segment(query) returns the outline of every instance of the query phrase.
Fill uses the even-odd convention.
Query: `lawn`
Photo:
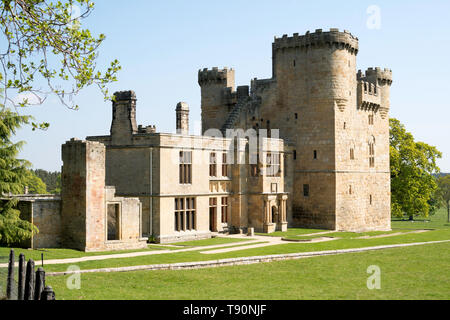
[[[450,243],[391,249],[380,251],[320,257],[297,260],[267,263],[252,265],[193,270],[171,271],[151,271],[120,273],[81,274],[81,290],[69,290],[66,286],[67,277],[49,277],[47,281],[55,290],[58,299],[94,299],[148,299],[163,300],[180,299],[184,300],[199,299],[215,299],[224,300],[247,299],[253,300],[300,299],[450,299],[450,283],[449,279],[450,269]],[[381,267],[381,290],[368,290],[366,283],[368,277],[367,268],[372,265]]]
[[[395,219],[392,222],[392,230],[401,229],[443,229],[450,228],[450,223],[448,223],[448,218],[446,209],[442,208],[436,212],[436,214],[425,219],[421,218],[418,218],[414,221]]]
[[[158,250],[171,250],[175,251],[180,248],[151,244],[145,249],[120,251],[94,252],[88,253],[76,250],[68,249],[48,249],[34,250],[18,248],[14,248],[16,261],[18,261],[20,253],[23,253],[27,259],[31,259],[41,262],[41,255],[43,252],[45,260],[56,259],[79,258],[89,256],[107,255],[138,252],[142,252]],[[173,245],[182,246],[182,249],[193,247],[198,247],[215,245],[233,243],[238,243],[251,240],[252,239],[237,239],[215,238],[202,240],[179,243],[175,243]],[[12,248],[0,247],[0,263],[6,263],[11,249]]]
[[[396,233],[399,230],[424,229],[424,224],[428,226],[434,226],[435,230],[424,233],[411,234],[407,234],[384,238],[364,239],[354,239],[354,235],[362,236],[361,234],[341,233],[344,235],[341,239],[329,242],[315,243],[290,243],[271,246],[224,253],[206,255],[199,252],[208,250],[208,245],[236,242],[236,246],[246,245],[234,239],[228,239],[218,238],[184,243],[184,245],[199,245],[198,250],[186,252],[176,252],[179,250],[172,250],[172,253],[117,259],[113,259],[98,261],[89,261],[77,263],[77,266],[82,269],[93,269],[171,263],[200,261],[276,254],[283,254],[329,250],[369,247],[374,246],[395,244],[446,240],[450,240],[450,226],[447,226],[444,217],[445,211],[440,211],[437,215],[432,217],[431,222],[395,222]],[[94,254],[87,254],[72,250],[48,250],[54,254],[52,258],[67,258]],[[45,268],[47,272],[55,272],[66,271],[70,264],[62,265],[46,265]],[[40,252],[24,250],[28,258],[32,257],[29,253],[38,255],[36,260],[39,260]],[[298,234],[298,229],[293,230],[289,230],[291,235]],[[7,254],[9,249],[1,249]],[[303,234],[312,233],[309,230]],[[47,255],[47,259],[51,258]]]
[[[330,230],[316,229],[295,228],[289,228],[287,232],[283,232],[279,231],[269,234],[261,233],[256,233],[257,235],[275,237],[286,237],[304,235],[329,231]]]

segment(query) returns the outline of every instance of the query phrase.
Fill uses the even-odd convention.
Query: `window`
[[[196,230],[196,209],[195,198],[175,198],[175,212],[174,219],[175,217],[174,229],[179,232],[181,231]]]
[[[297,160],[297,152],[295,149],[293,153],[294,160]]]
[[[229,198],[227,197],[222,197],[221,202],[221,211],[222,223],[229,223],[228,214],[229,202]]]
[[[280,154],[278,153],[267,153],[266,160],[266,173],[268,177],[276,177],[280,176],[281,172],[280,159]]]
[[[370,142],[372,143],[369,143],[369,164],[371,168],[374,168],[375,166],[375,146],[374,142]]]
[[[223,153],[222,156],[222,176],[224,177],[228,177],[230,176],[228,160],[228,155],[227,153]]]
[[[353,194],[353,190],[351,184],[349,187],[349,194],[352,195]]]
[[[304,184],[303,187],[304,198],[305,197],[309,197],[310,193],[310,186],[308,184]]]
[[[374,125],[374,115],[373,114],[368,116],[369,120],[369,125]]]
[[[209,201],[209,205],[210,227],[209,225],[210,231],[214,232],[217,231],[216,217],[217,215],[217,198],[210,198]]]
[[[316,161],[318,157],[317,156],[317,150],[314,150],[314,158]]]
[[[120,240],[120,205],[118,204],[108,204],[107,207],[107,240],[109,241],[113,241]]]
[[[293,60],[293,65],[295,68],[296,64],[296,60]]]
[[[180,184],[191,184],[192,182],[192,152],[188,152],[182,151],[180,153],[179,177]]]
[[[210,160],[209,173],[211,177],[216,177],[217,175],[217,162],[216,153],[210,153]]]
[[[347,123],[345,121],[344,124],[343,128],[345,131],[347,127]]]
[[[354,149],[352,147],[350,150],[350,159],[353,160],[355,159],[354,153]]]
[[[250,163],[250,173],[251,177],[258,177],[259,175],[259,152],[256,157],[256,164],[252,163],[251,165]]]
[[[297,121],[298,117],[298,113],[295,113],[295,118]]]
[[[370,202],[370,205],[374,204],[373,203],[373,198],[371,194],[370,196],[370,200],[369,198]]]
[[[217,177],[217,162],[216,153],[210,153],[210,158],[209,173],[210,177]]]

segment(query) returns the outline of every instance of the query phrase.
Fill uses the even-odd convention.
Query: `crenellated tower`
[[[199,72],[199,83],[202,89],[202,118],[203,129],[218,128],[225,122],[224,128],[248,129],[252,128],[277,129],[292,155],[286,157],[286,165],[292,178],[286,179],[285,189],[290,193],[288,207],[288,219],[292,226],[314,227],[352,231],[369,230],[390,230],[389,132],[390,88],[392,81],[392,70],[370,67],[364,74],[356,71],[359,40],[348,31],[333,28],[328,31],[320,29],[301,35],[296,33],[275,38],[272,47],[273,70],[271,79],[253,79],[250,93],[243,99],[239,99],[240,94],[234,92],[234,71],[231,79],[227,70],[204,70]]]
[[[234,91],[235,85],[235,70],[226,68],[222,69],[215,67],[211,70],[207,69],[199,70],[198,75],[198,82],[201,88],[202,127],[202,133],[211,128],[221,129],[225,122],[229,109],[226,97],[230,95]]]

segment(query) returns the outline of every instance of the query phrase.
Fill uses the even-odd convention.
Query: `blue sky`
[[[236,71],[236,85],[249,84],[252,78],[269,78],[271,74],[271,45],[274,36],[291,35],[296,32],[303,34],[308,30],[336,28],[349,30],[360,39],[360,52],[358,56],[358,68],[364,70],[369,67],[393,68],[394,82],[392,89],[391,116],[399,119],[418,140],[437,146],[445,154],[439,163],[443,172],[450,172],[450,137],[449,133],[450,101],[447,96],[450,91],[450,1],[298,1],[292,0],[200,1],[96,0],[96,10],[83,24],[96,34],[105,33],[107,37],[100,51],[99,66],[117,58],[123,67],[117,82],[109,87],[111,91],[135,89],[138,99],[137,116],[139,125],[155,124],[159,132],[173,132],[175,128],[175,108],[178,101],[188,101],[191,111],[191,128],[200,128],[200,89],[197,83],[197,71],[205,67],[233,67]],[[60,152],[61,144],[73,137],[83,138],[87,136],[109,134],[111,115],[111,104],[104,101],[100,91],[90,87],[75,98],[81,110],[73,111],[61,106],[55,98],[50,98],[41,106],[34,106],[27,110],[39,121],[48,121],[52,125],[48,131],[33,133],[29,127],[20,130],[16,139],[28,141],[20,156],[31,161],[36,169],[59,170],[62,164]],[[371,15],[366,12],[372,4],[380,9],[381,24],[379,29],[368,28],[367,22]]]

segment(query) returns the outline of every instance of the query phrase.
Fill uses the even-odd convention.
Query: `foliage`
[[[430,210],[430,201],[437,188],[436,180],[433,175],[440,171],[436,163],[437,159],[443,156],[435,147],[422,142],[415,142],[411,133],[407,132],[403,124],[397,119],[390,119],[390,145],[391,167],[392,203],[392,212],[394,216],[401,217],[406,213],[412,220],[414,216],[421,216],[428,217]]]
[[[61,176],[60,172],[49,172],[45,170],[39,169],[33,171],[35,175],[41,179],[46,185],[47,187],[47,191],[52,194],[59,194],[61,191]]]
[[[450,224],[450,175],[446,175],[438,179],[438,195],[439,199],[443,205],[444,205],[447,210],[448,219],[447,217],[447,219]]]
[[[22,193],[27,187],[29,195],[30,194],[47,194],[47,188],[45,183],[31,170],[27,170],[25,175],[25,179],[23,183],[22,184]]]
[[[0,23],[3,40],[6,44],[4,51],[0,53],[0,65],[3,75],[0,84],[4,89],[5,100],[17,107],[29,105],[33,99],[40,103],[44,101],[48,94],[55,93],[63,104],[75,110],[79,107],[72,102],[73,96],[87,86],[94,85],[98,86],[106,98],[110,98],[106,86],[110,82],[116,81],[116,74],[121,68],[117,60],[112,61],[106,71],[102,72],[97,69],[96,61],[99,47],[105,39],[105,35],[101,34],[97,37],[93,36],[89,30],[81,28],[81,21],[89,16],[94,8],[94,2],[87,0],[73,0],[50,2],[43,0],[0,0]],[[19,101],[9,98],[8,94],[10,90],[25,98]],[[39,124],[33,123],[34,128],[48,128],[48,123]],[[45,83],[45,88],[41,87],[40,83]],[[76,15],[78,10],[80,14]]]
[[[22,124],[28,123],[30,117],[22,116],[6,108],[0,108],[0,195],[5,195],[23,193],[23,185],[27,177],[27,168],[30,164],[26,160],[17,159],[18,153],[24,142],[13,143],[10,138]],[[33,232],[37,232],[37,228],[30,223],[20,219],[20,212],[15,209],[18,200],[8,198],[0,202],[0,243],[10,244],[24,240],[31,237]]]
[[[48,123],[33,123],[31,117],[20,115],[19,108],[33,104],[32,100],[38,100],[38,104],[42,103],[49,94],[55,94],[65,106],[75,109],[79,107],[73,103],[73,96],[90,85],[97,85],[108,100],[109,98],[106,85],[116,80],[116,74],[121,69],[117,60],[111,62],[106,71],[102,72],[97,69],[98,49],[106,37],[102,34],[95,38],[88,29],[81,28],[81,21],[89,16],[94,8],[94,3],[88,0],[73,0],[50,2],[43,0],[0,0],[0,33],[2,44],[0,55],[0,91],[4,96],[0,105],[0,194],[14,194],[23,193],[24,184],[35,184],[36,192],[41,191],[42,185],[26,170],[30,163],[16,158],[23,142],[13,143],[11,137],[21,125],[31,123],[34,131],[36,128],[47,129]],[[32,224],[20,219],[19,213],[15,208],[17,200],[9,199],[0,204],[0,242],[8,244],[30,238],[37,229]],[[74,15],[79,8],[80,15]],[[18,95],[13,99],[9,96]]]

